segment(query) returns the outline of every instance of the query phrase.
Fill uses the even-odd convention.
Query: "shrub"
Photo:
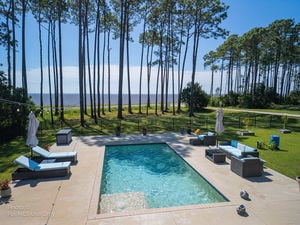
[[[201,87],[199,83],[195,83],[194,85],[193,94],[193,107],[192,105],[193,111],[200,111],[208,105],[210,99],[209,95],[204,92]],[[182,102],[186,103],[189,107],[190,109],[191,91],[191,83],[188,83],[186,88],[183,89],[181,97]]]

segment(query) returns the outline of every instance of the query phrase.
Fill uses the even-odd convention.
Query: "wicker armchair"
[[[211,136],[205,135],[202,140],[199,138],[190,138],[189,142],[190,142],[191,145],[201,145],[208,146],[212,145],[212,146],[216,145],[216,143],[217,137],[214,135]]]
[[[254,177],[261,176],[263,173],[263,167],[264,161],[259,158],[250,156],[251,157],[242,158],[238,158],[234,156],[232,156],[231,159],[231,170],[238,175],[242,177]]]

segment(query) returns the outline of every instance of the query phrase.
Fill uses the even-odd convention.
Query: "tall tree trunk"
[[[108,111],[111,112],[111,92],[110,94],[111,89],[110,84],[111,86],[111,77],[110,60],[110,32],[111,32],[109,27],[108,34],[107,33],[108,37],[107,46],[107,51],[108,67],[108,82],[107,80],[108,84]]]
[[[82,32],[83,38],[82,42],[83,46],[82,45],[83,49],[82,48],[83,56],[82,62],[83,66],[83,95],[84,107],[84,111],[85,115],[88,115],[87,110],[87,86],[86,81],[87,83],[86,76],[86,34],[87,30],[84,16],[83,14],[82,22],[83,28]],[[85,9],[84,12],[82,13],[85,13]]]
[[[106,42],[106,33],[104,30],[103,39],[103,50],[102,59],[103,59],[102,66],[102,114],[105,115],[104,105],[105,101],[104,97],[105,93],[104,87],[105,73],[105,58]]]
[[[161,111],[163,115],[164,113],[164,97],[163,99],[164,93],[164,74],[163,57],[163,29],[162,27],[160,31],[160,35],[159,52],[159,65],[160,69],[161,91],[161,98],[160,109]]]
[[[277,51],[276,49],[275,64],[274,72],[273,83],[273,89],[274,87],[273,92],[274,96],[275,96],[277,92],[278,80],[277,82],[278,78],[278,77],[280,62],[281,53],[280,51],[280,47],[278,47]]]
[[[122,100],[123,88],[123,75],[124,57],[124,52],[125,30],[126,25],[125,24],[125,17],[124,13],[125,5],[125,0],[121,0],[121,5],[120,28],[120,36],[119,63],[119,78],[118,97],[118,113],[117,117],[118,119],[122,119],[123,118],[122,113],[122,108],[123,104]]]
[[[151,102],[150,95],[150,82],[152,67],[153,51],[154,46],[152,42],[151,44],[150,59],[149,56],[149,51],[148,51],[149,49],[147,48],[147,107],[146,105],[147,113],[148,116],[148,109],[149,109],[151,105],[149,104],[151,104],[150,100]]]
[[[224,65],[224,61],[222,58],[221,71],[221,75],[220,90],[219,97],[223,96],[222,95],[223,80]]]
[[[158,92],[159,88],[160,72],[161,71],[160,68],[161,64],[159,63],[157,71],[157,77],[156,84],[155,99],[155,115],[158,115]]]
[[[100,25],[98,26],[98,30],[97,34],[98,32],[97,40],[98,44],[97,45],[97,104],[98,102],[97,107],[97,113],[98,117],[101,117],[101,102],[100,85],[100,80],[101,82],[100,75],[100,57],[101,59],[100,54]]]
[[[58,94],[58,71],[57,60],[56,43],[56,30],[55,21],[53,21],[51,25],[52,25],[52,33],[51,31],[52,37],[52,50],[53,64],[52,68],[53,67],[54,86],[54,99],[55,115],[59,115],[59,106],[58,99],[59,101]]]
[[[25,43],[26,45],[26,38],[25,40],[26,34],[25,36],[26,26],[25,28],[26,22],[26,16],[27,4],[27,0],[22,0],[22,87],[24,91],[23,93],[25,98],[27,98],[28,94],[27,79],[26,62],[26,48]]]
[[[173,76],[175,76],[174,65],[173,59],[174,51],[174,44],[172,44],[171,51],[172,60],[171,64],[172,76],[172,111],[174,116],[175,114],[175,80],[174,82],[175,77]],[[173,37],[173,33],[172,31],[172,35]]]
[[[64,121],[64,106],[63,89],[63,73],[62,54],[62,37],[61,20],[61,16],[60,14],[58,19],[59,31],[59,59],[60,77],[60,110],[60,117],[61,121]]]
[[[12,37],[13,53],[13,62],[12,69],[13,73],[12,78],[13,76],[13,82],[12,87],[13,85],[13,90],[17,89],[16,88],[16,36],[15,27],[16,23],[15,8],[15,0],[11,0],[13,8],[12,6]]]
[[[282,72],[280,84],[280,90],[279,94],[280,100],[281,101],[283,100],[284,92],[284,83],[287,71],[287,63],[284,63],[282,67]]]
[[[88,10],[88,4],[84,4],[86,5],[85,14],[85,24],[86,30],[85,28],[86,44],[87,64],[88,73],[89,91],[89,97],[90,103],[91,117],[94,118],[95,118],[95,115],[93,97],[92,80],[91,75],[90,50],[89,37],[88,26],[89,28],[88,22],[88,18],[87,14]]]
[[[180,88],[178,94],[178,106],[177,111],[180,112],[181,110],[181,95],[183,87],[183,84],[185,69],[186,60],[187,56],[188,48],[190,37],[189,31],[188,30],[187,36],[185,48],[183,61],[182,64],[181,74],[180,83]]]
[[[194,85],[195,81],[196,67],[197,60],[198,48],[200,35],[198,29],[200,29],[196,26],[198,26],[197,21],[194,26],[194,38],[193,45],[192,62],[192,73],[191,90],[190,100],[189,109],[189,117],[194,116],[193,108],[194,104],[194,97],[193,99],[194,91]]]
[[[126,24],[126,44],[127,62],[127,71],[128,89],[128,113],[132,114],[131,94],[131,87],[130,82],[131,84],[130,73],[130,65],[129,48],[129,41],[130,37],[129,32],[129,22],[128,7],[125,8],[127,9],[125,14],[126,20],[125,18]]]
[[[143,113],[142,112],[141,107],[142,103],[141,105],[141,99],[142,85],[142,81],[143,65],[144,51],[145,39],[144,35],[146,30],[146,24],[145,19],[143,25],[143,30],[142,35],[143,33],[142,40],[142,50],[141,54],[140,69],[139,86],[139,114]]]
[[[85,126],[84,116],[84,112],[83,103],[84,105],[83,98],[83,63],[82,65],[83,55],[84,55],[82,49],[83,51],[82,34],[82,0],[79,0],[79,22],[78,27],[79,25],[78,42],[78,51],[79,76],[79,86],[80,104],[80,122],[82,127]]]
[[[50,68],[51,66],[50,61],[51,55],[50,57],[51,35],[51,29],[52,25],[51,24],[51,20],[49,20],[48,23],[48,44],[47,42],[48,48],[47,56],[48,60],[48,75],[49,89],[49,93],[50,107],[50,111],[51,121],[52,129],[54,126],[53,111],[52,94],[51,77],[51,72]]]
[[[10,16],[8,15],[6,17],[6,24],[5,24],[7,32],[7,65],[8,67],[7,72],[8,84],[10,88],[12,85],[11,67],[11,39],[9,23]],[[9,8],[7,9],[9,15],[11,13],[11,10],[12,4],[10,0],[9,4]]]
[[[97,55],[97,51],[99,43],[98,40],[100,21],[100,5],[99,0],[97,2],[96,25],[95,26],[94,44],[94,48],[93,57],[94,58],[93,63],[93,100],[94,116],[93,114],[94,121],[96,124],[98,123],[96,109],[96,92],[97,94],[96,83],[97,79],[96,78],[96,73]]]
[[[210,92],[210,96],[213,97],[213,88],[214,74],[214,69],[212,69],[211,74],[211,83]]]
[[[40,105],[41,115],[43,118],[43,86],[44,80],[43,82],[44,77],[43,72],[43,50],[42,45],[41,28],[41,15],[39,12],[38,26],[39,24],[39,40],[40,56],[40,71],[41,75],[40,88]]]

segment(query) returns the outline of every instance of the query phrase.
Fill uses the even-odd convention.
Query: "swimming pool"
[[[152,144],[126,145],[106,146],[105,153],[102,176],[100,201],[105,199],[107,196],[111,197],[116,196],[116,199],[120,199],[124,194],[128,193],[127,197],[144,201],[143,205],[139,203],[133,203],[142,205],[142,208],[161,208],[168,207],[210,203],[223,202],[228,200],[188,164],[172,149],[166,144],[161,144]],[[121,202],[117,202],[118,207],[124,208],[127,203]]]

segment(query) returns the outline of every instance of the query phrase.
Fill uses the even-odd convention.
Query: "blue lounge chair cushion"
[[[39,171],[46,170],[54,170],[68,168],[71,164],[71,162],[67,161],[69,162],[61,162],[47,163],[43,163],[38,165],[38,166],[40,168],[36,169],[36,171],[41,170]]]
[[[33,146],[32,151],[33,151],[38,154],[45,158],[62,158],[76,156],[77,154],[77,152],[50,152],[38,146],[34,147]]]
[[[22,155],[20,156],[16,159],[15,158],[14,163],[18,164],[33,171],[36,171],[34,170],[38,169],[39,164],[36,162]]]
[[[48,163],[42,164],[44,163],[39,164],[36,162],[22,155],[13,161],[16,163],[30,170],[35,171],[42,171],[51,170],[64,169],[70,167],[71,163],[72,162],[60,162]]]

